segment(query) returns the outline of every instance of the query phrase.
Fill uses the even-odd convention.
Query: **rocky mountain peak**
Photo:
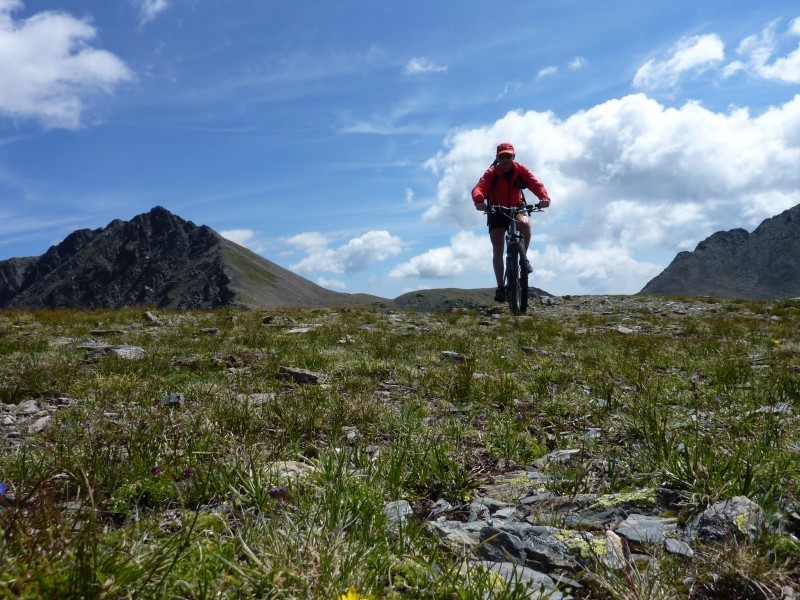
[[[230,306],[274,308],[285,306],[323,306],[342,303],[344,295],[322,288],[223,238],[207,226],[198,226],[175,215],[161,205],[128,221],[114,219],[105,228],[77,230],[39,257],[15,258],[0,262],[0,307],[18,308],[65,307],[94,308],[118,308],[131,305],[190,308],[216,308]]]
[[[743,229],[718,232],[699,243],[693,252],[680,252],[664,271],[648,283],[638,294],[652,294],[690,296],[707,296],[762,300],[800,297],[800,204],[774,217],[765,220],[751,233]]]

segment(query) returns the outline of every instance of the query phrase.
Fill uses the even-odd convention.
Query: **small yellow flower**
[[[780,346],[781,344],[781,340],[777,339],[772,339],[772,343],[777,346]]]
[[[337,600],[374,600],[374,596],[370,595],[368,596],[364,596],[360,595],[358,591],[351,587],[346,594],[340,594]]]

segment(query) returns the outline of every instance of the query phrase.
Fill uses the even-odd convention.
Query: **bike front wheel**
[[[506,269],[506,286],[507,298],[511,311],[515,314],[521,313],[527,311],[527,302],[528,274],[524,263],[524,259],[518,247],[515,245],[508,249]]]

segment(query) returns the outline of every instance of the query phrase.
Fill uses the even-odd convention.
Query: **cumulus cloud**
[[[435,279],[461,276],[470,271],[488,271],[490,266],[491,246],[487,235],[478,235],[470,231],[461,231],[452,237],[450,245],[429,250],[396,267],[390,272],[389,276],[396,279],[409,278]]]
[[[411,75],[425,73],[433,73],[446,72],[448,68],[447,65],[436,65],[426,58],[412,58],[407,64],[405,68],[405,73]]]
[[[542,252],[534,251],[529,253],[532,263],[536,266],[533,276],[534,285],[540,281],[544,283],[552,282],[569,283],[571,293],[609,294],[630,293],[638,292],[646,282],[663,270],[663,266],[641,261],[632,256],[629,249],[606,241],[598,241],[590,245],[572,244],[563,248],[548,245]],[[539,278],[540,273],[544,274],[544,278]]]
[[[800,83],[800,42],[792,52],[784,56],[775,57],[779,47],[779,37],[777,31],[778,21],[770,24],[758,34],[750,36],[744,39],[737,49],[737,53],[745,57],[744,61],[736,61],[727,66],[725,74],[729,76],[741,70],[748,70],[757,76],[764,79],[788,83]],[[800,16],[792,21],[786,32],[785,37],[790,39],[800,37]]]
[[[293,236],[285,240],[287,244],[307,255],[301,260],[290,267],[299,272],[324,272],[352,274],[366,270],[372,263],[382,261],[401,252],[404,244],[401,239],[384,230],[368,232],[335,248],[330,247],[334,242],[333,238],[317,232],[309,232]]]
[[[267,248],[266,244],[258,238],[258,233],[249,229],[237,229],[233,230],[220,231],[220,235],[225,238],[251,250],[254,252],[259,253],[264,252]]]
[[[168,0],[131,0],[132,4],[138,8],[140,21],[143,24],[153,20],[161,13],[166,10],[169,6]]]
[[[96,36],[96,31],[89,22],[59,11],[44,11],[22,20],[14,20],[12,13],[24,7],[23,2],[16,0],[0,0],[0,82],[0,114],[13,118],[36,119],[49,128],[79,129],[89,99],[100,92],[111,93],[117,85],[132,78],[132,73],[123,61],[110,52],[93,48],[89,44]]]
[[[675,86],[684,74],[701,73],[718,64],[724,59],[724,44],[717,34],[706,34],[681,39],[670,50],[670,56],[664,60],[651,59],[639,68],[633,80],[633,85],[640,89],[648,89],[669,88]]]
[[[714,231],[754,225],[800,202],[800,96],[756,115],[741,107],[715,112],[694,101],[670,108],[641,93],[606,102],[563,119],[550,112],[511,112],[489,126],[457,132],[446,141],[447,148],[428,161],[427,166],[439,179],[436,199],[424,215],[425,220],[444,219],[469,232],[485,224],[472,205],[470,191],[491,161],[495,145],[501,140],[513,140],[519,161],[528,165],[545,185],[554,201],[551,209],[534,217],[534,232],[547,231],[543,242],[550,248],[546,268],[561,285],[601,290],[603,280],[616,292],[638,292],[654,269],[654,252],[670,260],[676,251],[690,249]],[[408,261],[399,275],[436,276],[432,255],[421,255]],[[595,253],[622,267],[616,268],[589,263]]]

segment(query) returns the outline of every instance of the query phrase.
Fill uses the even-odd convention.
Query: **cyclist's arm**
[[[477,184],[472,190],[472,199],[477,210],[484,210],[484,203],[488,198],[491,188],[491,184],[494,177],[493,168],[491,168],[486,171]]]
[[[540,201],[540,206],[544,207],[549,206],[550,202],[549,194],[545,187],[527,167],[521,164],[521,175],[527,186]]]

